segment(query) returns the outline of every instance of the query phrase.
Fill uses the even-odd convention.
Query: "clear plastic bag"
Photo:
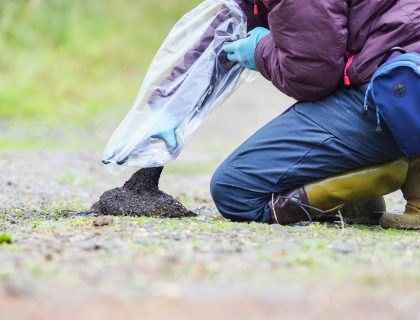
[[[244,68],[235,63],[229,62],[222,48],[224,43],[245,37],[247,32],[246,17],[234,0],[206,0],[186,15],[174,26],[153,60],[145,77],[133,107],[111,137],[106,147],[102,162],[109,167],[125,166],[138,168],[163,166],[177,157],[188,139],[200,126],[212,110],[230,95],[237,86],[244,72]]]

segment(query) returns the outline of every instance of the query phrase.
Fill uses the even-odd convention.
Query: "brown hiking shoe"
[[[385,202],[383,197],[377,197],[366,200],[338,206],[335,208],[326,212],[310,205],[305,189],[301,187],[284,194],[273,197],[269,204],[272,217],[273,223],[284,224],[291,224],[306,221],[328,222],[339,221],[340,217],[338,214],[340,212],[344,223],[351,224],[379,225],[379,221],[386,209]]]
[[[401,189],[404,197],[407,202],[404,214],[389,213],[385,213],[382,217],[380,221],[381,226],[385,228],[394,228],[416,230],[420,230],[420,157],[410,159],[409,167],[406,180]]]

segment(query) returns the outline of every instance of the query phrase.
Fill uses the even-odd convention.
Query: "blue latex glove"
[[[179,145],[176,136],[176,131],[178,123],[174,117],[168,113],[164,114],[166,115],[161,115],[158,122],[155,127],[151,136],[151,138],[156,138],[164,141],[166,145],[169,150],[175,149]]]
[[[176,136],[175,129],[171,129],[160,133],[153,136],[154,137],[162,139],[165,143],[168,149],[175,149],[178,145],[177,139]]]
[[[228,60],[239,63],[242,66],[247,68],[251,70],[257,70],[254,54],[255,54],[255,50],[258,44],[264,37],[270,33],[268,29],[261,27],[257,27],[249,32],[247,38],[241,39],[233,42],[229,44],[222,46],[227,55]]]

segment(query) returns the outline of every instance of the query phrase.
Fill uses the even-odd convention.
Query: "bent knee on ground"
[[[221,215],[226,218],[235,221],[247,221],[270,222],[271,220],[268,210],[268,201],[269,195],[254,192],[250,190],[249,183],[244,182],[243,177],[239,177],[233,168],[227,167],[222,164],[213,175],[210,184],[210,189],[211,195],[216,206]]]

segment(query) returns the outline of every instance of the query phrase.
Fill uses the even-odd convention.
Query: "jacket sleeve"
[[[241,8],[247,18],[248,24],[247,26],[249,31],[257,27],[263,27],[268,28],[268,11],[262,0],[235,0]],[[258,9],[258,14],[255,14],[254,9],[256,4]]]
[[[345,65],[345,53],[347,41],[347,19],[348,7],[346,1],[328,0],[317,1],[309,0],[282,0],[273,7],[269,14],[268,19],[271,34],[262,39],[255,52],[256,66],[263,76],[269,80],[282,92],[300,101],[321,99],[332,93],[340,84]]]
[[[229,25],[222,23],[232,17],[228,7],[224,6],[223,7],[220,12],[217,13],[210,25],[195,44],[185,53],[182,61],[172,69],[170,75],[162,81],[162,82],[151,95],[148,100],[149,106],[153,109],[158,109],[160,100],[162,98],[167,98],[175,94],[183,82],[183,77],[191,68],[213,42],[217,34],[226,34],[229,27]],[[230,69],[232,64],[228,61],[225,53],[221,52],[218,57],[220,59],[225,59],[227,62],[222,63],[223,67]]]

